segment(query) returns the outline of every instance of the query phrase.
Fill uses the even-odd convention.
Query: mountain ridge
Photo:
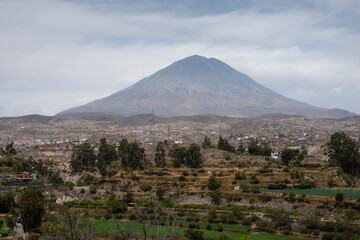
[[[87,104],[64,111],[58,114],[94,112],[127,116],[144,113],[150,113],[154,107],[156,115],[165,117],[176,116],[214,114],[225,116],[250,117],[271,113],[279,113],[291,115],[303,115],[309,117],[333,117],[340,118],[355,115],[345,110],[335,111],[313,106],[281,95],[261,85],[245,74],[238,71],[227,64],[217,59],[195,55],[179,60],[130,86],[107,97],[93,101]]]

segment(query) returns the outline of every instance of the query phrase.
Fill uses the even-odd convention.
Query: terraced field
[[[275,190],[265,189],[260,191],[266,192],[283,193],[283,192],[288,193],[303,194],[307,195],[322,196],[335,197],[337,193],[343,193],[344,197],[353,198],[360,198],[360,190],[352,190],[332,189],[275,189],[277,190]]]

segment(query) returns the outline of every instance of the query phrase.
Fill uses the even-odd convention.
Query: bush
[[[187,229],[185,233],[185,237],[190,240],[202,240],[204,239],[203,234],[203,232],[198,230],[188,229]]]
[[[223,231],[223,227],[220,225],[218,225],[216,230],[219,232],[222,232]]]
[[[284,183],[279,183],[275,184],[270,184],[268,185],[268,189],[286,189],[287,187],[288,186]]]
[[[307,229],[318,229],[320,226],[320,219],[319,221],[318,217],[314,216],[309,216],[304,220],[304,224]]]
[[[284,230],[283,233],[285,235],[290,235],[290,231],[288,230]]]
[[[212,190],[213,191],[217,189],[221,186],[221,184],[220,180],[218,180],[215,176],[211,175],[213,176],[210,176],[208,182],[208,186],[209,190]]]
[[[178,177],[178,180],[181,181],[185,181],[186,180],[185,176],[182,175]]]
[[[125,202],[116,200],[110,200],[106,202],[106,206],[107,206],[109,214],[110,213],[126,213],[127,209],[127,206]]]
[[[95,194],[97,191],[96,185],[91,185],[90,188],[90,194]]]
[[[112,169],[107,170],[107,176],[110,177],[114,176],[118,171],[118,170],[114,168],[110,168]]]
[[[132,180],[140,180],[140,177],[139,177],[134,174],[132,174],[130,178]]]
[[[65,183],[65,187],[66,185],[71,191],[75,185],[73,182],[68,181],[68,182]]]
[[[151,191],[152,189],[152,188],[151,184],[150,184],[146,182],[145,182],[140,185],[140,189],[145,192]]]
[[[81,194],[85,193],[85,189],[82,188],[80,191],[80,193],[83,193]]]
[[[226,236],[228,235],[222,234],[219,236],[219,240],[230,240],[230,237]]]
[[[340,192],[341,193],[337,193],[335,197],[335,200],[339,202],[342,202],[344,199],[344,194]]]
[[[255,174],[252,174],[250,179],[250,183],[255,184],[259,184],[260,181],[258,180]]]
[[[53,174],[52,175],[50,178],[50,182],[55,185],[63,185],[64,183],[64,182],[59,173],[60,172],[57,172]]]
[[[211,224],[207,224],[206,229],[207,230],[212,230]]]

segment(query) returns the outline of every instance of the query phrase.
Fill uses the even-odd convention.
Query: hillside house
[[[17,180],[20,181],[31,181],[32,179],[32,178],[29,172],[21,172],[20,174],[16,175]]]

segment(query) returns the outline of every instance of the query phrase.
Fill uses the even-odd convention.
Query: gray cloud
[[[357,103],[360,99],[360,61],[358,57],[360,52],[360,0],[339,1],[330,0],[306,1],[285,1],[281,0],[263,1],[131,1],[78,1],[43,0],[21,1],[5,0],[0,2],[0,31],[3,35],[0,39],[0,116],[19,115],[34,113],[53,114],[65,109],[108,95],[126,87],[179,59],[195,54],[218,58],[246,74],[265,86],[282,94],[315,105],[329,108],[338,107],[360,113],[360,107]]]

